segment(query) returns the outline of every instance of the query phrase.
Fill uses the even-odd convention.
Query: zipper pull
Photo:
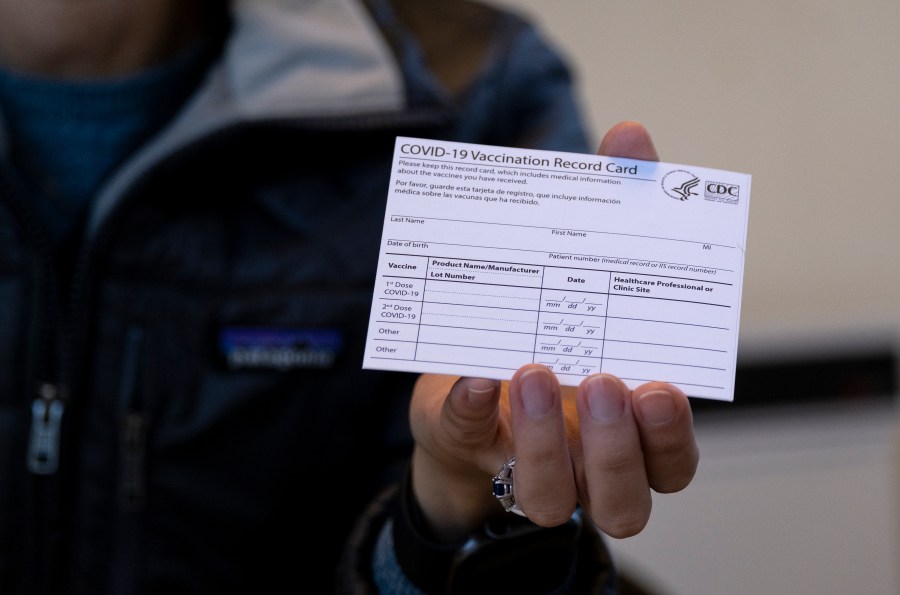
[[[124,417],[122,422],[120,452],[120,481],[119,490],[122,507],[129,511],[139,511],[144,508],[146,494],[145,475],[146,431],[147,422],[143,415],[137,412],[130,412]]]
[[[30,472],[37,475],[51,475],[57,471],[59,459],[61,421],[63,416],[65,405],[60,396],[60,390],[57,385],[50,383],[41,383],[38,388],[38,396],[32,404],[32,422],[28,448],[27,464]]]
[[[124,364],[119,392],[119,400],[123,411],[119,435],[119,494],[121,507],[128,512],[139,512],[144,509],[146,498],[146,470],[145,465],[148,419],[140,410],[141,403],[139,378],[145,333],[143,327],[135,325],[129,328],[125,339],[124,354]]]

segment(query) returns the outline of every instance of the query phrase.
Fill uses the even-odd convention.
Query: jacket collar
[[[404,80],[396,60],[369,11],[356,0],[235,0],[231,3],[232,29],[220,59],[211,69],[201,87],[167,127],[122,167],[102,190],[94,203],[87,233],[91,236],[117,203],[123,193],[140,174],[176,149],[211,133],[239,123],[275,119],[399,112],[406,107]]]

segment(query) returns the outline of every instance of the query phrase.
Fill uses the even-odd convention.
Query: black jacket
[[[523,20],[472,3],[442,0],[353,3],[332,25],[357,18],[348,34],[297,49],[304,26],[317,27],[300,5],[235,2],[232,31],[220,61],[174,121],[115,173],[96,200],[70,280],[56,271],[47,237],[5,159],[0,160],[0,594],[9,595],[53,593],[76,594],[329,592],[340,552],[367,505],[402,473],[410,445],[406,415],[412,375],[361,370],[394,137],[404,135],[578,151],[586,150],[566,68]],[[336,79],[319,80],[306,69],[311,55],[334,66]],[[372,509],[361,526],[377,533],[381,517]],[[255,40],[277,39],[261,53]],[[369,535],[352,543],[368,548]]]

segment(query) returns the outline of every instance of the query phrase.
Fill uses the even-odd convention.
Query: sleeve
[[[402,483],[385,494],[360,521],[339,572],[342,593],[393,595],[468,594],[479,592],[518,592],[579,595],[583,594],[612,595],[616,592],[616,575],[601,534],[579,509],[567,523],[554,528],[541,528],[516,515],[501,513],[487,521],[481,529],[458,543],[450,544],[437,543],[429,539],[422,528],[421,515],[412,493],[408,470]]]

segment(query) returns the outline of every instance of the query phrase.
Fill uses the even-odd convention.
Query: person
[[[625,537],[641,531],[650,516],[652,492],[678,491],[690,483],[698,461],[688,398],[678,388],[658,381],[630,390],[614,375],[592,375],[576,390],[562,389],[552,372],[536,363],[523,366],[509,382],[360,369],[394,140],[399,135],[570,151],[589,151],[567,66],[531,23],[511,13],[461,0],[232,0],[84,0],[0,1],[0,491],[0,593],[27,594],[483,592],[498,587],[525,592],[615,592],[616,577],[604,536]],[[647,129],[628,120],[610,130],[599,148],[604,154],[657,159]],[[513,497],[525,516],[507,513],[492,492],[492,479],[514,455]]]

